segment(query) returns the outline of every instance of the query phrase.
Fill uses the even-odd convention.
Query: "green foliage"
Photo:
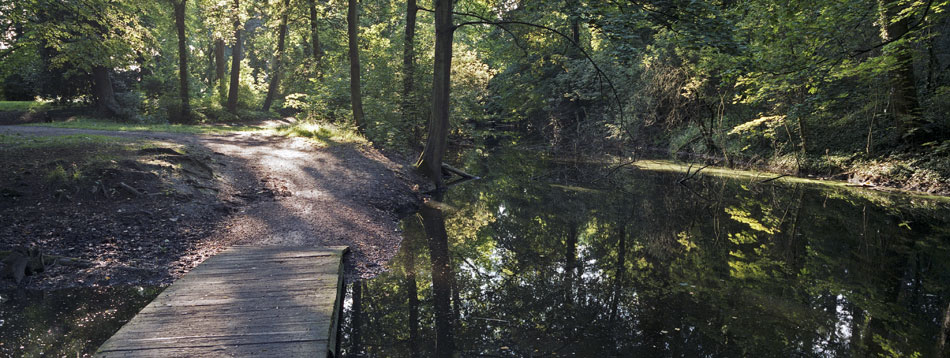
[[[795,169],[823,171],[841,166],[823,159],[829,153],[882,157],[898,152],[924,152],[950,134],[950,72],[945,60],[950,44],[946,1],[808,0],[731,2],[704,0],[609,2],[566,0],[522,1],[471,0],[458,2],[455,22],[502,21],[497,25],[470,23],[455,30],[450,143],[464,145],[480,142],[482,135],[501,129],[518,131],[521,139],[540,143],[549,150],[593,155],[643,148],[688,151],[733,163],[767,164],[796,162]],[[165,3],[138,0],[90,1],[2,0],[0,4],[6,36],[0,40],[0,78],[4,78],[3,96],[82,104],[94,102],[91,68],[109,68],[124,122],[163,123],[179,121],[177,40],[171,8]],[[274,114],[257,114],[272,74],[281,0],[243,1],[236,11],[231,1],[188,0],[186,19],[191,107],[197,123],[228,122],[284,116],[325,120],[345,128],[351,122],[345,12],[340,2],[315,1],[321,61],[313,57],[309,0],[292,0],[288,11],[291,19]],[[420,149],[428,119],[434,31],[431,12],[420,10],[416,29],[414,91],[404,95],[402,57],[406,14],[403,0],[361,2],[360,50],[367,139],[375,144],[406,152]],[[222,110],[229,77],[215,78],[215,41],[224,42],[226,72],[230,71],[230,52],[239,45],[243,52],[237,114]],[[917,108],[902,108],[913,100],[897,89],[910,68]],[[243,31],[242,44],[234,43],[234,19]],[[905,34],[887,35],[901,25],[908,27]]]
[[[341,128],[335,125],[324,122],[312,121],[300,122],[279,127],[274,130],[277,134],[311,139],[321,146],[327,146],[356,143],[365,144],[367,140],[359,135],[354,128]]]
[[[32,112],[45,110],[51,107],[50,103],[42,101],[0,101],[0,111],[32,111]]]

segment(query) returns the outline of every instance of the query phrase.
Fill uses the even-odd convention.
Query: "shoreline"
[[[345,265],[347,281],[377,275],[396,252],[402,237],[397,221],[418,209],[420,194],[413,190],[419,180],[402,159],[362,143],[343,143],[322,147],[303,138],[251,133],[202,135],[150,132],[116,132],[38,127],[0,126],[0,166],[4,171],[0,187],[0,218],[12,225],[0,229],[0,252],[34,248],[42,256],[72,258],[85,265],[50,265],[16,285],[12,277],[0,278],[0,289],[52,290],[61,288],[124,285],[160,285],[170,283],[216,253],[233,244],[278,245],[350,246]],[[62,181],[48,182],[54,173],[66,173]]]

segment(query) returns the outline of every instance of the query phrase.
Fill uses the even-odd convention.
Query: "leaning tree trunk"
[[[347,16],[348,28],[348,39],[350,67],[350,79],[351,101],[354,120],[359,133],[364,134],[365,132],[364,114],[362,104],[360,82],[360,70],[358,40],[358,0],[348,0],[348,12]]]
[[[234,23],[234,30],[235,42],[232,47],[232,61],[230,81],[227,104],[226,108],[229,112],[234,113],[236,112],[239,92],[240,70],[240,64],[242,55],[241,26],[240,17],[238,16],[239,8],[239,0],[234,0],[234,14],[235,18]]]
[[[117,115],[119,110],[119,106],[115,98],[112,83],[110,76],[110,69],[103,66],[97,66],[92,69],[93,74],[94,86],[93,90],[97,101],[97,110],[102,116],[113,117]]]
[[[893,112],[898,121],[901,133],[907,139],[906,135],[917,125],[920,105],[917,95],[916,86],[916,79],[914,71],[910,45],[903,43],[893,50],[898,67],[891,74],[892,100],[891,100]],[[898,0],[880,0],[882,18],[880,19],[883,41],[893,41],[906,35],[909,31],[908,24],[909,19],[907,15],[897,21],[893,20],[899,16],[903,9]]]
[[[271,105],[272,105],[279,87],[282,59],[285,46],[285,41],[288,25],[289,0],[284,0],[282,6],[282,15],[280,25],[279,24],[277,51],[275,54],[274,62],[271,75],[271,80],[269,84],[268,91],[263,106],[262,110],[266,112],[270,110]]]
[[[440,188],[444,186],[441,173],[442,160],[445,154],[449,123],[450,85],[452,50],[454,28],[452,14],[453,0],[435,0],[435,51],[432,91],[432,106],[431,115],[428,125],[428,135],[425,147],[416,165],[422,172],[426,176]]]
[[[188,55],[187,42],[185,30],[185,20],[186,0],[176,1],[173,2],[178,40],[179,72],[179,85],[180,107],[179,120],[184,122],[190,121],[191,113],[189,95],[188,68]]]
[[[403,87],[402,112],[406,127],[415,134],[417,126],[415,125],[416,117],[414,91],[414,75],[415,71],[414,40],[416,19],[418,8],[415,0],[407,0],[407,16],[404,42],[403,65]],[[411,146],[416,146],[417,135],[410,135]]]
[[[322,49],[319,37],[318,22],[316,4],[316,0],[309,0],[309,9],[310,21],[312,56],[314,63],[314,69],[316,73],[320,74],[321,63],[322,59]]]

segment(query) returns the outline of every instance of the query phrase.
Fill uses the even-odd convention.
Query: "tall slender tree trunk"
[[[362,336],[362,310],[363,306],[362,299],[362,295],[363,281],[357,281],[352,284],[352,311],[351,322],[352,328],[350,337],[352,344],[353,356],[359,357],[362,353],[363,349],[361,340]]]
[[[892,50],[898,65],[897,69],[891,73],[892,110],[898,121],[902,135],[907,139],[906,135],[918,124],[920,104],[918,98],[916,88],[916,79],[910,45],[905,43]],[[904,9],[898,0],[879,0],[882,15],[879,21],[882,28],[881,32],[883,40],[890,41],[907,35],[909,19],[908,15],[896,20]]]
[[[240,72],[240,66],[242,54],[241,26],[241,22],[239,14],[239,0],[234,0],[234,7],[233,5],[235,19],[234,22],[234,32],[235,42],[232,47],[232,62],[227,104],[226,109],[232,113],[236,113],[239,92]]]
[[[615,269],[614,287],[611,300],[611,304],[609,316],[609,320],[611,323],[615,321],[617,317],[620,297],[623,287],[623,279],[625,268],[626,236],[625,226],[622,223],[618,234],[617,255],[617,259]]]
[[[119,110],[119,106],[114,95],[114,91],[110,75],[110,69],[103,66],[97,66],[92,69],[94,85],[94,92],[97,102],[97,110],[102,116],[113,117],[117,115]]]
[[[577,226],[572,223],[569,230],[568,235],[566,239],[564,257],[565,255],[565,273],[564,277],[566,282],[565,287],[565,301],[573,304],[573,296],[574,286],[577,269]]]
[[[186,0],[176,0],[173,2],[178,40],[179,74],[179,86],[180,106],[179,121],[188,123],[191,119],[191,112],[189,94],[188,55],[185,21]]]
[[[407,236],[406,247],[407,256],[405,261],[406,279],[406,291],[408,298],[408,303],[409,313],[408,311],[409,347],[410,357],[419,357],[419,339],[418,335],[419,319],[419,302],[416,275],[415,260],[414,239]]]
[[[360,70],[358,40],[359,31],[358,24],[359,19],[358,12],[358,0],[348,0],[348,12],[347,16],[348,28],[348,39],[349,51],[351,102],[354,120],[359,133],[365,133],[365,127],[360,84]]]
[[[935,349],[935,357],[948,357],[946,345],[947,346],[948,335],[950,335],[950,305],[948,305],[943,311],[942,315],[939,317],[940,327],[937,343]]]
[[[268,91],[262,109],[264,112],[269,111],[278,92],[283,54],[285,47],[285,40],[288,26],[289,0],[284,0],[282,3],[282,13],[278,33],[278,42],[271,75],[271,80],[268,87]]]
[[[428,241],[431,266],[433,301],[435,313],[436,336],[435,347],[435,357],[444,358],[449,358],[453,356],[455,348],[454,341],[454,324],[456,317],[451,305],[454,275],[448,248],[448,240],[443,213],[438,208],[424,205],[420,212]],[[443,196],[437,193],[432,200],[441,201]]]
[[[309,8],[311,37],[312,57],[314,61],[314,68],[318,76],[322,74],[320,70],[323,52],[319,36],[318,21],[316,5],[316,0],[308,0]]]
[[[449,115],[452,48],[454,31],[453,16],[453,0],[435,0],[435,45],[434,66],[432,90],[432,108],[428,126],[428,135],[425,147],[416,165],[421,171],[426,176],[440,188],[444,186],[441,171],[442,160],[445,154],[449,124]]]
[[[226,70],[225,47],[224,39],[216,39],[214,45],[214,59],[215,73],[214,80],[217,84],[218,91],[221,97],[224,97],[226,92],[225,77]]]
[[[418,138],[415,134],[416,122],[416,118],[414,91],[415,55],[414,54],[414,41],[416,20],[418,8],[415,0],[407,0],[406,12],[407,12],[404,42],[403,65],[403,85],[402,112],[406,127],[413,132],[410,139],[410,145],[414,147]]]

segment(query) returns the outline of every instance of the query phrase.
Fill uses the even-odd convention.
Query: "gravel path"
[[[218,223],[207,241],[216,243],[273,246],[328,245],[345,245],[351,248],[345,260],[348,280],[375,275],[383,270],[383,265],[397,252],[401,239],[397,221],[419,208],[419,196],[411,189],[419,180],[402,159],[389,157],[370,147],[356,144],[341,144],[322,148],[305,139],[247,132],[217,135],[199,135],[153,132],[125,132],[16,126],[0,126],[0,134],[43,135],[94,134],[168,142],[206,149],[213,153],[213,163],[219,183],[217,200],[227,204],[233,212]],[[204,255],[193,260],[203,261]]]

